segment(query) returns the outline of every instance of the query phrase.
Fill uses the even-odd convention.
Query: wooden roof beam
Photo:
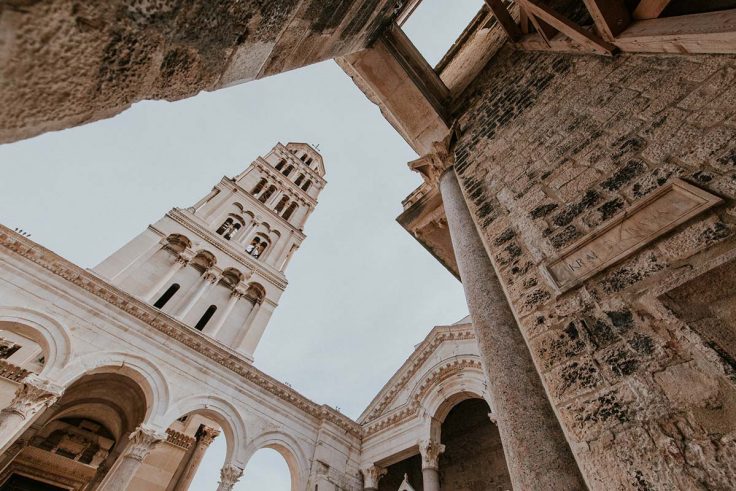
[[[615,46],[602,39],[597,35],[582,28],[548,7],[538,2],[538,0],[518,0],[519,5],[526,9],[528,13],[537,18],[537,20],[545,23],[564,34],[580,45],[596,53],[604,55],[612,55],[616,48]],[[545,39],[549,43],[549,39]]]
[[[598,31],[602,38],[608,41],[613,41],[622,31],[626,29],[631,22],[631,16],[623,0],[584,0],[586,6],[595,24]]]
[[[522,33],[519,27],[507,9],[502,0],[485,0],[486,3],[499,23],[505,31],[511,40],[515,42],[519,41],[522,36]]]
[[[658,18],[671,1],[672,0],[641,0],[638,4],[633,13],[633,18],[639,20]]]

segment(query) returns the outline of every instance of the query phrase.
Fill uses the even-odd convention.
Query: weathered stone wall
[[[8,0],[0,3],[0,141],[6,142],[111,116],[144,99],[181,99],[197,93],[263,77],[362,49],[394,13],[394,4],[386,0],[219,0],[215,2],[189,2],[181,0],[124,0],[102,1],[52,0]]]
[[[446,448],[439,461],[441,489],[447,491],[503,491],[512,489],[498,429],[491,422],[489,418],[490,409],[483,399],[471,399],[462,402],[452,409],[442,425],[442,441]]]
[[[736,363],[730,346],[720,346],[715,322],[733,311],[733,295],[717,295],[733,281],[724,284],[718,266],[736,257],[736,58],[724,56],[678,57],[650,56],[619,56],[613,59],[556,54],[516,52],[505,47],[468,91],[459,111],[461,138],[456,150],[456,170],[486,246],[503,283],[551,401],[590,489],[727,489],[736,481]],[[559,297],[540,269],[542,264],[587,232],[677,177],[724,198],[725,203],[699,215]],[[718,299],[714,313],[684,315],[667,308],[661,300],[684,299],[695,305],[700,294]],[[695,322],[710,314],[710,322]]]

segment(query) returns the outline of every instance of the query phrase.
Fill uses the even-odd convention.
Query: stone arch
[[[135,381],[141,388],[146,398],[147,410],[144,422],[158,428],[165,429],[160,424],[161,417],[166,411],[169,405],[170,391],[167,381],[161,370],[152,362],[144,357],[128,353],[118,352],[93,352],[80,357],[66,367],[56,383],[66,388],[84,376],[102,373],[117,373],[128,377]]]
[[[205,249],[199,249],[195,254],[191,262],[192,266],[199,266],[203,269],[208,269],[214,266],[217,262],[215,255],[209,251]]]
[[[261,434],[250,442],[247,446],[244,453],[247,463],[254,454],[259,450],[265,448],[269,448],[278,452],[285,460],[289,469],[291,477],[291,491],[299,491],[306,488],[306,480],[309,470],[309,462],[304,451],[295,438],[289,435],[279,431],[269,431]]]
[[[194,413],[203,415],[215,421],[221,428],[226,440],[227,449],[225,465],[231,464],[244,468],[247,461],[245,447],[247,433],[245,424],[237,408],[231,403],[221,397],[209,395],[198,395],[184,398],[172,405],[161,419],[164,427],[168,427],[177,419],[185,415]]]
[[[67,366],[73,350],[71,338],[68,333],[69,331],[62,323],[47,315],[33,310],[14,307],[0,307],[0,323],[10,323],[17,333],[32,340],[40,345],[44,351],[45,361],[43,369],[39,375],[44,378],[52,379]]]

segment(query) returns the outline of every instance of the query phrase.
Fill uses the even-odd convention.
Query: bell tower
[[[303,143],[279,143],[265,156],[256,158],[245,171],[233,178],[224,177],[210,192],[193,206],[185,209],[175,208],[93,269],[94,272],[116,286],[159,309],[166,314],[252,359],[256,347],[287,283],[284,273],[292,257],[305,238],[304,225],[317,204],[317,198],[326,184],[323,158],[311,145]]]

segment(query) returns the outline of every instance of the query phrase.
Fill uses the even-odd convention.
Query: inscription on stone
[[[676,179],[652,195],[619,215],[562,251],[560,255],[545,266],[547,274],[559,291],[564,291],[579,284],[597,273],[632,254],[637,250],[699,213],[721,202],[720,198],[678,179]]]

